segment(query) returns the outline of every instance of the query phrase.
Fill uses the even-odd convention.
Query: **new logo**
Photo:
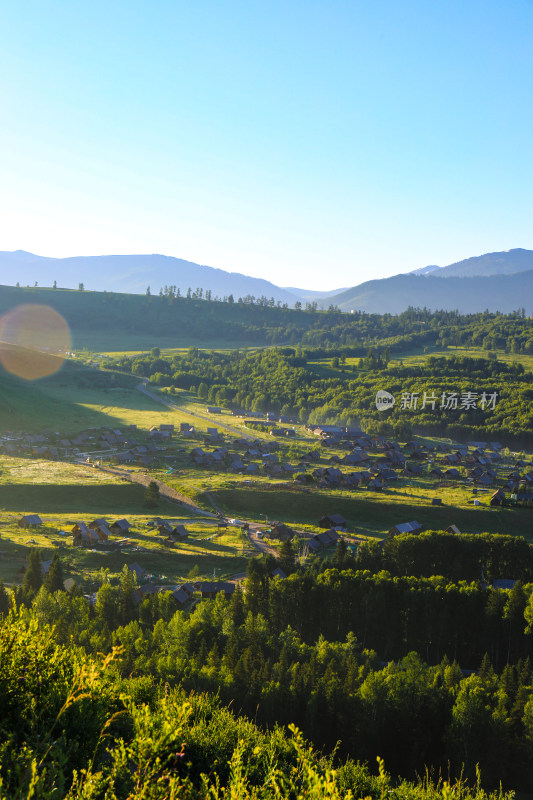
[[[390,393],[384,390],[378,390],[375,400],[377,411],[384,411],[388,409],[393,407],[395,403],[395,397]]]

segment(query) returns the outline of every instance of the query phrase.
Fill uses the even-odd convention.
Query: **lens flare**
[[[49,306],[37,304],[23,304],[9,311],[0,318],[0,360],[4,368],[11,373],[27,380],[33,380],[51,375],[59,370],[71,346],[71,337],[69,327],[65,319],[56,311]]]

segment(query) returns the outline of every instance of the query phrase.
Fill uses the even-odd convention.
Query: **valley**
[[[478,759],[489,788],[503,775],[507,785],[527,786],[528,758],[519,755],[529,731],[531,633],[528,624],[533,593],[533,465],[531,320],[519,314],[467,316],[413,310],[398,318],[276,308],[260,311],[261,330],[252,324],[254,308],[175,298],[167,319],[172,330],[181,317],[195,321],[185,340],[124,330],[130,309],[147,300],[121,298],[113,327],[108,319],[97,334],[72,322],[73,348],[54,374],[31,383],[4,370],[0,392],[0,614],[10,603],[41,626],[51,625],[56,642],[75,643],[91,656],[120,647],[115,668],[120,679],[158,681],[186,692],[204,690],[241,715],[253,716],[260,727],[296,722],[315,748],[337,748],[339,763],[384,754],[388,767],[409,793],[422,763],[453,763],[453,780],[465,769],[472,778]],[[479,733],[455,716],[467,695],[478,684],[484,686],[490,715],[504,694],[520,721],[505,740],[517,755],[509,765],[473,747]],[[413,728],[402,747],[372,719],[381,702],[374,686],[398,680],[381,712],[387,725]],[[401,695],[415,676],[429,705],[401,711]],[[392,392],[396,402],[384,412],[375,405],[377,390]],[[240,345],[212,335],[215,326],[239,332]],[[435,731],[420,757],[421,728],[428,723]],[[454,735],[469,743],[476,755],[466,761]],[[82,297],[86,309],[101,310],[102,297]],[[8,364],[17,366],[18,345],[10,343]],[[502,732],[491,731],[491,746],[502,746]],[[438,695],[442,717],[432,711]],[[511,669],[514,685],[505,684]]]

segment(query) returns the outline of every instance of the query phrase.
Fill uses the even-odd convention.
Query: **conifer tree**
[[[8,593],[4,585],[3,581],[0,581],[0,615],[6,615],[9,611],[10,605],[10,601]]]
[[[64,590],[64,580],[61,562],[56,552],[53,557],[53,558],[43,584],[47,590],[51,593]]]
[[[42,569],[39,551],[33,547],[30,551],[28,558],[28,565],[24,575],[23,588],[28,591],[35,593],[39,590],[42,584]]]
[[[144,502],[145,507],[152,508],[157,506],[159,502],[160,498],[160,492],[158,484],[154,481],[150,481],[145,493]]]

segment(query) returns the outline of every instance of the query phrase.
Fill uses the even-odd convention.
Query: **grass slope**
[[[60,389],[55,396],[48,393],[43,382],[29,382],[18,379],[3,373],[1,377],[0,390],[0,431],[21,430],[25,432],[36,432],[48,429],[71,430],[108,425],[106,416],[72,402],[71,402]]]
[[[273,491],[258,490],[249,487],[245,490],[219,488],[213,495],[217,503],[228,513],[246,515],[259,520],[267,515],[270,520],[279,520],[296,524],[316,525],[319,519],[329,513],[340,513],[347,519],[351,530],[367,535],[384,536],[396,524],[416,519],[427,530],[443,530],[453,523],[464,533],[483,532],[520,535],[533,542],[532,523],[532,511],[523,508],[505,509],[490,508],[486,506],[469,507],[454,505],[432,506],[430,498],[417,492],[402,492],[391,490],[381,493],[349,493],[341,491],[329,492],[313,490],[311,494],[280,489]]]

